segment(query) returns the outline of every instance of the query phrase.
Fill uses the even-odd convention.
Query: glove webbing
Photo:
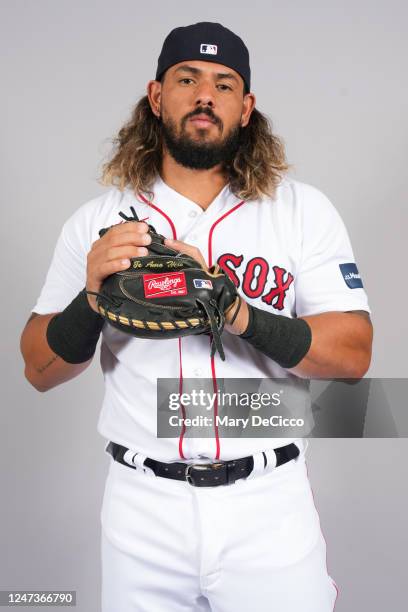
[[[139,221],[139,219],[136,212],[134,207],[130,205],[130,209],[133,215],[133,217],[129,217],[124,213],[121,211],[118,213],[124,220],[129,221]],[[153,226],[148,226],[151,227]]]

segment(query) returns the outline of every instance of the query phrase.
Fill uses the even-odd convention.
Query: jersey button
[[[194,371],[194,375],[197,377],[201,377],[202,375],[202,370],[200,368],[196,368]]]
[[[197,239],[197,234],[194,233],[190,235],[191,240],[193,240],[193,241]]]
[[[191,218],[195,218],[197,215],[198,214],[197,211],[191,210],[189,213],[189,217]]]

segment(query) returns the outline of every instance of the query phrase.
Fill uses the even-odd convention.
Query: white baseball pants
[[[299,457],[269,472],[242,480],[228,486],[197,488],[186,483],[158,477],[140,470],[133,470],[112,460],[106,484],[101,515],[102,529],[102,612],[249,612],[333,612],[337,590],[326,569],[326,549],[307,474],[303,450]]]

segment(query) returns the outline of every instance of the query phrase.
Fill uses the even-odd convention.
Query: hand
[[[197,261],[205,270],[209,270],[207,264],[201,252],[198,248],[179,240],[169,239],[166,238],[165,245],[191,257]]]
[[[245,332],[248,326],[249,318],[248,305],[241,297],[241,305],[237,316],[232,326],[229,323],[233,318],[237,308],[238,304],[231,307],[226,316],[226,321],[225,330],[235,335],[239,335]],[[201,264],[203,268],[207,270],[208,267],[202,254],[198,248],[181,241],[169,239],[165,239],[165,244],[170,247],[192,257]]]
[[[120,223],[112,227],[100,238],[93,243],[90,251],[87,257],[87,272],[86,289],[89,291],[99,292],[103,281],[107,277],[116,272],[127,269],[130,265],[130,258],[149,255],[146,246],[151,243],[151,238],[148,232],[148,226],[145,222],[133,221],[132,222]],[[87,298],[91,308],[97,313],[96,296],[87,294]]]

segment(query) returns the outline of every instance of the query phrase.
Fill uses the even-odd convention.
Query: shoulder
[[[299,208],[308,208],[317,211],[327,209],[334,209],[334,206],[329,198],[322,190],[311,184],[303,182],[288,176],[287,176],[282,179],[277,188],[277,200],[283,202],[284,204]]]
[[[322,190],[311,184],[297,180],[289,176],[284,176],[277,186],[275,193],[275,197],[269,197],[265,196],[260,199],[249,202],[251,210],[254,212],[258,209],[262,210],[265,216],[270,216],[276,221],[280,223],[288,223],[292,228],[300,227],[305,223],[312,223],[318,219],[323,220],[337,219],[339,216],[335,207],[329,198]]]
[[[63,228],[63,235],[67,238],[75,238],[86,244],[88,244],[99,238],[99,230],[104,227],[120,222],[119,212],[124,205],[124,201],[129,198],[129,194],[128,190],[121,191],[117,188],[113,187],[104,192],[98,196],[86,201],[76,209],[74,213],[65,221]]]
[[[66,223],[91,223],[96,220],[99,221],[103,218],[108,218],[119,210],[122,204],[124,199],[128,197],[128,190],[121,191],[117,188],[111,188],[93,199],[87,201],[80,205],[67,221]]]
[[[339,212],[329,197],[322,190],[311,184],[300,181],[290,177],[285,177],[278,186],[276,199],[281,211],[290,216],[294,220],[296,218],[301,226],[322,226],[330,224],[341,224],[342,222]]]

